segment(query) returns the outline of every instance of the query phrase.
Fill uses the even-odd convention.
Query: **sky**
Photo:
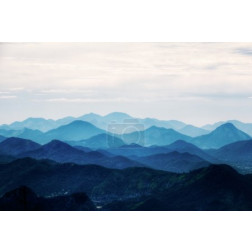
[[[231,119],[235,119],[247,122],[252,122],[252,43],[0,43],[0,124],[23,120],[29,117],[40,117],[56,119],[68,116],[80,116],[91,112],[103,115],[116,111],[124,112],[140,118],[149,117],[167,120],[174,119],[199,126],[209,123]]]

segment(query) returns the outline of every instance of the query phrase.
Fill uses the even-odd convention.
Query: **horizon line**
[[[181,122],[187,125],[190,125],[201,128],[208,125],[212,125],[218,123],[223,123],[233,121],[237,121],[243,123],[252,123],[252,122],[247,121],[243,121],[236,119],[229,119],[225,120],[225,119],[220,120],[206,123],[202,125],[203,124],[196,124],[188,123],[182,120],[176,119],[166,119],[155,117],[142,117],[134,116],[126,112],[113,111],[115,112],[111,112],[103,114],[101,113],[102,114],[91,112],[87,113],[76,116],[68,115],[68,116],[52,118],[44,117],[38,117],[32,116],[26,117],[23,119],[12,121],[8,123],[0,123],[0,126],[6,125],[10,125],[16,122],[23,122],[29,119],[39,119],[50,120],[55,121],[70,117],[71,117],[77,120],[81,117],[86,115],[90,115],[93,114],[98,116],[105,117],[109,115],[117,113],[120,114],[124,114],[129,116],[133,118],[134,119],[138,119],[142,120],[147,119],[151,119],[163,121],[174,121]]]

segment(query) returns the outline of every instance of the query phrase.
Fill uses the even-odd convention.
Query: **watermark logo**
[[[108,145],[111,149],[117,146],[118,139],[121,139],[125,144],[126,145],[139,146],[137,145],[144,146],[144,140],[145,140],[144,136],[144,132],[145,128],[143,124],[138,121],[140,120],[134,119],[125,119],[123,122],[119,123],[115,122],[111,122],[108,126],[108,131],[112,137],[108,137]]]

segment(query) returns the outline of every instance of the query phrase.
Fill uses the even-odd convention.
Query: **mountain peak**
[[[31,151],[39,148],[41,146],[33,141],[15,137],[10,137],[12,138],[7,138],[7,139],[0,143],[0,147],[3,153],[5,153],[11,155],[17,155],[23,152]]]
[[[240,139],[243,140],[247,140],[251,138],[249,135],[244,132],[240,130],[231,123],[229,122],[224,124],[223,124],[217,128],[212,132],[209,134],[230,134],[241,135],[245,138],[248,138],[246,139]]]
[[[80,120],[76,120],[72,122],[67,125],[64,126],[94,126],[90,123],[85,121]]]
[[[110,113],[103,117],[108,120],[112,120],[113,122],[113,120],[118,121],[118,120],[120,121],[125,119],[129,119],[133,118],[129,115],[125,113],[119,112],[114,112]]]
[[[57,140],[53,140],[51,141],[42,147],[46,147],[47,149],[47,147],[56,148],[61,146],[64,147],[71,147],[70,145],[64,142]]]
[[[168,146],[171,147],[175,147],[188,146],[192,146],[194,145],[183,140],[178,140],[173,143]]]
[[[126,116],[130,117],[131,116],[126,113],[122,112],[112,112],[106,115],[107,116]]]
[[[90,119],[95,119],[103,117],[102,116],[98,114],[94,113],[90,113],[83,115],[77,118],[77,120],[85,120],[83,121]]]
[[[192,143],[197,145],[198,147],[202,148],[207,149],[211,148],[216,149],[223,147],[223,146],[234,142],[252,139],[249,135],[235,127],[232,123],[225,123],[220,126],[210,133],[193,139]]]
[[[219,129],[226,129],[235,130],[239,130],[230,122],[223,124],[216,129],[216,130]]]
[[[26,143],[33,144],[38,146],[40,145],[30,140],[20,138],[16,137],[11,137],[9,138],[8,138],[1,143],[4,144],[15,144]]]

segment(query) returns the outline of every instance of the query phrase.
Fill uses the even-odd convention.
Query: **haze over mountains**
[[[142,119],[133,118],[125,113],[120,113],[116,112],[103,117],[92,113],[78,118],[69,117],[57,120],[57,123],[52,124],[52,120],[38,119],[30,118],[22,122],[16,122],[12,124],[0,126],[0,133],[1,137],[18,137],[31,140],[41,144],[44,144],[56,139],[63,141],[83,141],[100,134],[117,135],[117,138],[122,140],[126,144],[136,143],[142,131],[144,135],[144,143],[140,143],[147,146],[156,145],[168,145],[178,140],[182,140],[193,143],[202,148],[217,148],[236,141],[249,139],[249,136],[238,131],[241,127],[246,128],[246,132],[250,132],[250,124],[244,124],[239,121],[239,127],[227,127],[232,123],[219,123],[218,131],[214,132],[204,129],[182,123],[174,120],[168,121],[163,121],[148,118]],[[214,139],[214,135],[208,135],[211,134],[215,134],[218,139],[222,132],[226,134],[223,140],[219,140],[219,143],[211,143],[211,140],[206,141],[207,138]],[[50,128],[49,125],[54,125],[52,129],[45,131],[45,128]],[[95,149],[95,147],[99,148],[98,144],[93,144]],[[119,145],[120,143],[118,139],[115,144]],[[89,145],[83,142],[81,146]],[[221,129],[221,125],[225,125]],[[102,140],[97,139],[98,142]],[[110,129],[116,129],[114,131]]]
[[[243,176],[247,176],[245,180],[250,185],[250,175],[239,175],[252,173],[252,138],[248,133],[251,125],[235,121],[236,126],[230,122],[222,122],[200,128],[177,121],[163,121],[149,118],[143,119],[136,119],[124,113],[117,113],[102,116],[93,113],[77,118],[69,117],[59,120],[29,119],[0,127],[0,171],[2,186],[0,192],[1,196],[13,189],[12,194],[8,194],[0,201],[0,205],[14,195],[14,199],[19,200],[16,196],[19,187],[25,185],[31,189],[20,189],[22,193],[26,192],[33,197],[36,202],[42,202],[41,209],[45,209],[43,197],[54,197],[63,196],[66,192],[69,198],[55,198],[55,202],[65,202],[75,199],[71,195],[78,192],[84,193],[93,201],[103,205],[104,209],[152,209],[153,204],[157,209],[198,208],[210,208],[219,209],[224,208],[237,209],[239,205],[230,205],[227,199],[231,189],[234,197],[245,197],[240,203],[246,208],[250,208],[247,194],[250,189],[246,187],[242,192],[242,196],[237,191]],[[236,184],[231,188],[228,183],[211,191],[204,191],[203,181],[209,181],[214,184],[214,175],[224,177],[223,173]],[[199,198],[206,197],[210,200],[204,207],[199,201],[191,197],[186,198],[182,196],[185,192],[181,181],[188,183],[188,189],[194,193],[198,190],[203,190]],[[227,194],[220,205],[216,204],[218,188]],[[174,199],[177,195],[186,201],[182,203],[176,201],[178,205],[165,203],[164,200]],[[125,191],[117,187],[121,182]],[[163,187],[160,192],[157,187],[161,183]],[[93,204],[83,196],[90,206]],[[189,200],[196,200],[191,206]],[[179,176],[179,174],[185,175],[187,179]],[[11,201],[10,207],[16,204]],[[170,178],[166,181],[162,176]],[[82,210],[85,205],[83,200]],[[242,132],[241,128],[247,130]],[[217,174],[219,168],[221,173]],[[141,201],[142,207],[138,205]]]
[[[0,126],[0,130],[21,130],[25,128],[46,132],[50,130],[55,129],[61,126],[69,124],[74,121],[79,120],[88,122],[99,128],[104,130],[108,130],[108,125],[112,124],[113,122],[118,123],[127,123],[127,120],[138,120],[136,122],[143,125],[145,129],[149,128],[153,126],[166,128],[169,129],[173,129],[181,133],[189,136],[194,137],[209,133],[217,128],[223,124],[227,123],[231,123],[239,129],[252,136],[252,123],[245,123],[235,120],[224,121],[213,124],[209,124],[201,127],[197,127],[192,125],[187,125],[186,123],[175,120],[160,120],[152,118],[147,118],[143,119],[139,118],[135,118],[125,113],[115,112],[104,116],[92,113],[88,114],[78,117],[67,117],[57,120],[48,119],[40,118],[29,118],[21,122],[15,122],[8,125],[6,124]],[[128,122],[132,124],[132,121]],[[135,121],[133,123],[136,123]]]

